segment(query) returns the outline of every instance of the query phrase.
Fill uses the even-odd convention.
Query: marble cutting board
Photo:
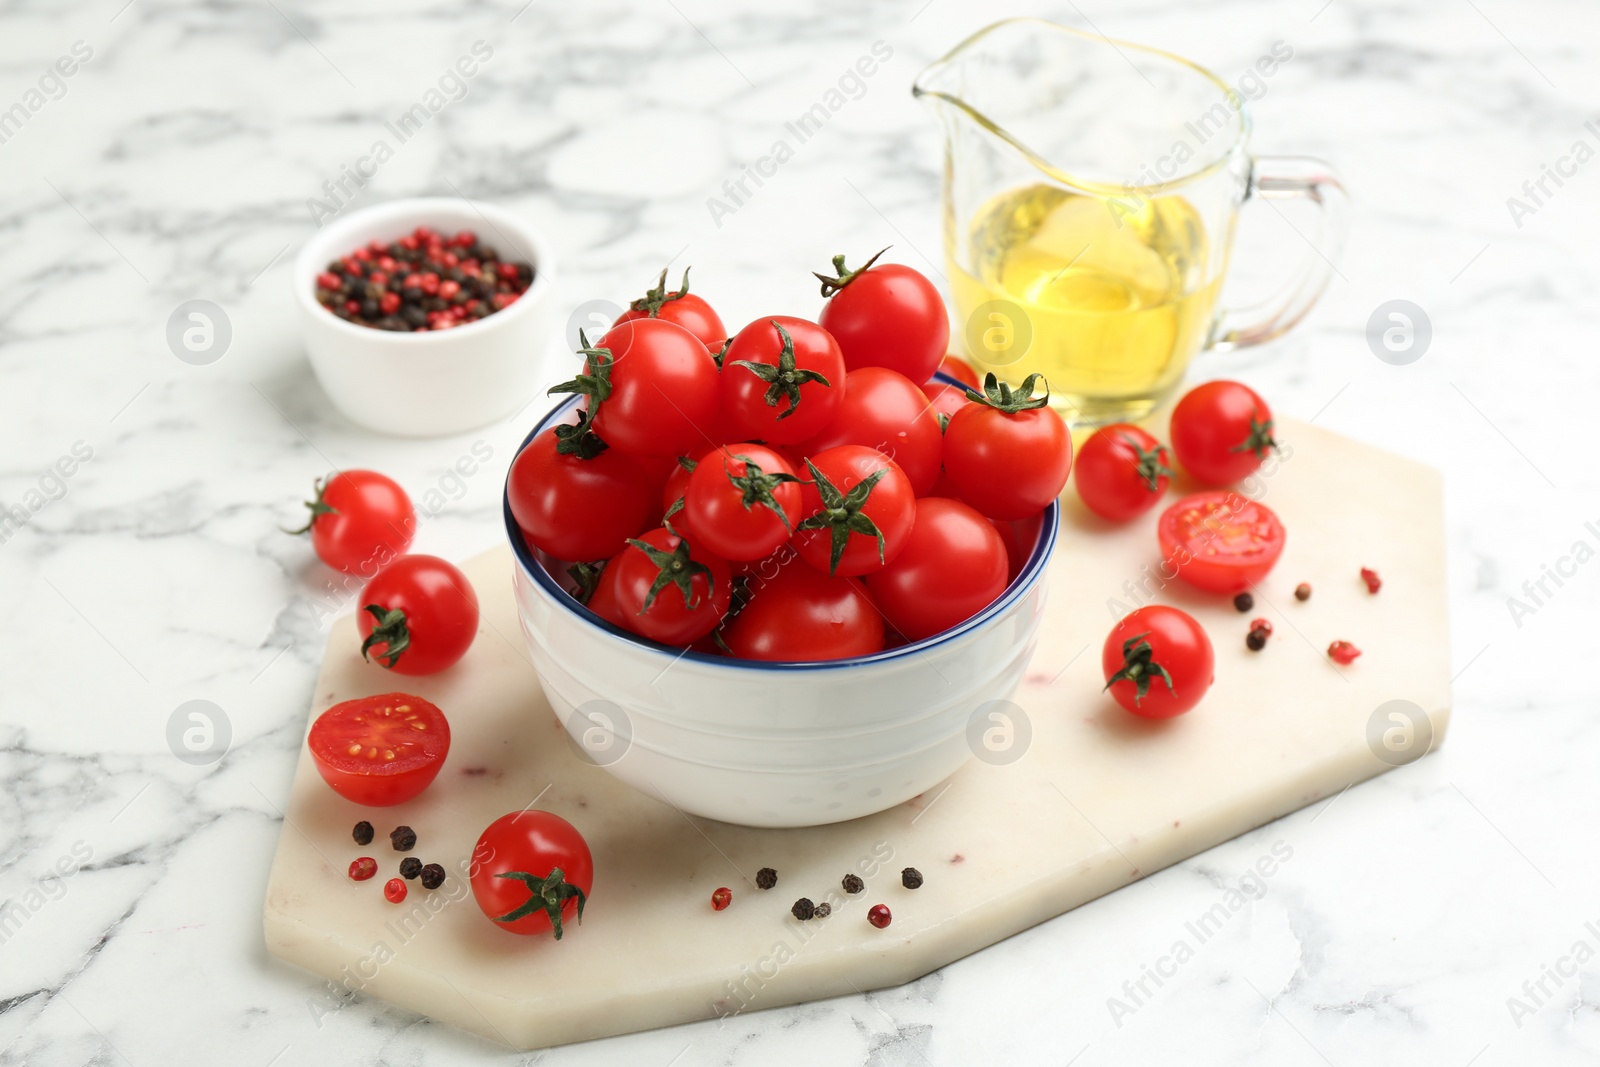
[[[521,645],[505,547],[464,564],[483,605],[481,632],[463,663],[432,679],[402,679],[361,661],[353,615],[335,621],[307,721],[342,699],[405,687],[439,704],[451,718],[454,746],[439,780],[418,800],[390,809],[363,809],[331,793],[302,749],[264,902],[268,950],[320,977],[307,990],[313,1015],[337,1012],[352,992],[366,993],[518,1048],[537,1048],[900,984],[1426,752],[1443,740],[1450,701],[1442,483],[1436,471],[1306,424],[1282,422],[1286,454],[1260,473],[1250,493],[1276,509],[1290,531],[1285,553],[1244,617],[1229,602],[1158,583],[1154,513],[1115,529],[1086,512],[1069,488],[1039,648],[1019,693],[1013,731],[942,784],[896,809],[848,823],[798,830],[750,829],[696,818],[623,785],[578,755],[546,705]],[[591,842],[598,872],[584,921],[559,942],[508,935],[483,919],[461,874],[480,831],[497,816],[533,805],[563,815]],[[1100,648],[1114,615],[1154,595],[1200,618],[1216,644],[1216,685],[1195,712],[1163,724],[1136,720],[1101,695]],[[404,905],[387,904],[381,886],[399,864],[386,835],[402,822],[417,830],[416,856],[452,871],[443,888],[428,894],[415,881]],[[1243,638],[1252,617],[1267,616],[1277,631],[1264,652],[1248,652]],[[797,896],[833,904],[831,917],[801,924],[788,911]],[[1334,638],[1353,640],[1366,654],[1344,669],[1324,654]],[[379,877],[353,884],[344,871],[362,853],[379,859]],[[881,931],[865,922],[867,908],[880,901],[893,909],[894,925]],[[362,817],[375,823],[378,840],[356,847],[349,830]],[[1379,569],[1385,586],[1371,597],[1356,574],[1361,565]],[[713,913],[708,897],[719,885],[733,888],[733,906]],[[926,884],[914,892],[899,885],[901,867],[919,867]],[[839,879],[853,870],[868,883],[860,896],[845,896]],[[776,889],[757,890],[754,873],[766,865],[780,872]],[[1308,603],[1291,596],[1301,580],[1316,589]]]

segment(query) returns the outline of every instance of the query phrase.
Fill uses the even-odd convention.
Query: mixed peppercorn
[[[832,903],[827,900],[816,902],[807,897],[799,897],[789,908],[794,919],[804,922],[828,917],[832,911]],[[868,923],[880,929],[888,926],[891,920],[889,908],[882,904],[874,904],[867,912]],[[900,880],[903,887],[909,890],[919,889],[924,883],[924,876],[916,867],[905,867],[900,873]],[[732,901],[732,891],[727,887],[719,887],[711,893],[711,910],[719,912],[728,908]],[[856,873],[846,873],[839,884],[846,894],[855,895],[865,891],[865,882]],[[762,890],[772,889],[777,883],[777,872],[772,867],[759,868],[754,883]]]
[[[400,903],[408,895],[406,881],[418,879],[425,890],[438,889],[446,879],[446,872],[442,865],[435,863],[424,864],[416,857],[408,856],[399,861],[398,870],[401,877],[388,879],[384,887],[385,898],[392,903]],[[347,876],[354,881],[370,880],[377,872],[377,861],[370,856],[362,856],[351,862]],[[417,835],[411,827],[402,825],[394,829],[389,836],[394,852],[408,852],[416,846]],[[364,820],[354,824],[352,839],[359,845],[367,846],[376,838],[372,823]]]
[[[531,264],[501,260],[496,249],[481,242],[475,233],[465,230],[449,236],[422,225],[391,243],[375,240],[328,264],[315,280],[315,299],[336,316],[357,325],[397,332],[422,332],[442,330],[473,322],[511,305],[530,287],[534,274]]]

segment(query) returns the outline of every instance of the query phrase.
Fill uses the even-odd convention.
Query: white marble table
[[[312,978],[265,958],[260,899],[328,619],[349,603],[302,543],[278,533],[312,479],[332,466],[380,466],[435,505],[418,548],[463,557],[499,539],[498,489],[523,420],[446,440],[395,442],[356,431],[332,410],[309,373],[293,322],[286,263],[315,225],[308,203],[479,39],[494,49],[467,89],[381,167],[356,202],[423,193],[488,198],[539,220],[567,253],[558,286],[569,305],[641,291],[663,262],[690,263],[732,322],[815,300],[806,272],[835,252],[893,244],[909,263],[937,253],[937,134],[906,89],[919,67],[981,23],[1025,7],[948,1],[796,6],[680,0],[593,4],[92,3],[10,6],[0,17],[0,110],[22,100],[59,57],[92,52],[0,146],[0,498],[27,511],[0,547],[0,1063],[517,1063],[505,1050],[361,996],[328,1013]],[[1600,916],[1587,814],[1600,799],[1594,688],[1600,485],[1586,431],[1600,378],[1595,349],[1600,162],[1576,163],[1574,141],[1596,148],[1598,14],[1579,4],[1274,2],[1039,5],[1036,12],[1183,52],[1231,77],[1280,39],[1295,51],[1255,106],[1257,148],[1333,159],[1354,192],[1353,231],[1338,278],[1306,327],[1271,348],[1207,360],[1197,372],[1244,376],[1282,410],[1442,466],[1448,481],[1456,715],[1444,750],[898,989],[553,1050],[537,1062],[753,1065],[835,1063],[1555,1064],[1600,1056]],[[879,40],[894,52],[864,88],[732,215],[714,219],[711,199]],[[1131,1013],[1110,1010],[1219,894],[1280,840],[1293,848],[1262,897]],[[220,303],[233,323],[230,350],[207,367],[180,362],[164,341],[168,315],[190,298]],[[1400,297],[1427,310],[1433,347],[1410,367],[1379,362],[1364,340],[1372,310]],[[232,733],[225,757],[204,767],[175,759],[166,737],[173,711],[190,699],[219,705]],[[1240,241],[1297,255],[1295,219],[1256,208]],[[449,472],[475,446],[493,456],[467,479]],[[1543,164],[1571,172],[1531,200]]]

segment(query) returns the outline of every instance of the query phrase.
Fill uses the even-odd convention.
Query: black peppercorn
[[[803,921],[811,920],[815,913],[815,906],[809,898],[801,897],[792,905],[791,912],[796,919]]]
[[[1266,634],[1261,629],[1253,629],[1248,634],[1246,640],[1247,647],[1252,651],[1261,651],[1265,646],[1267,642]]]
[[[1250,611],[1254,605],[1253,595],[1248,592],[1241,592],[1235,596],[1233,602],[1236,609],[1241,613]]]
[[[831,914],[831,904],[824,902],[816,905],[813,914],[813,918],[825,918]]]
[[[915,867],[906,867],[901,873],[902,886],[908,889],[916,889],[922,886],[923,882],[923,875]]]
[[[420,873],[423,866],[419,858],[413,857],[407,857],[400,862],[399,867],[399,872],[401,876],[407,879],[415,879]]]
[[[1312,587],[1307,583],[1301,583],[1294,589],[1294,594],[1296,599],[1303,602],[1309,599],[1312,593]]]
[[[444,868],[436,863],[431,863],[422,867],[420,873],[421,883],[424,888],[430,890],[436,889],[444,882],[446,875]]]
[[[864,882],[860,877],[852,873],[844,876],[841,883],[845,892],[849,894],[856,894],[862,892],[864,888]]]
[[[760,889],[767,890],[773,888],[777,882],[777,872],[773,869],[769,867],[765,867],[758,870],[756,877],[756,884]]]
[[[375,835],[374,828],[370,822],[363,820],[355,824],[352,834],[355,843],[364,846],[371,843]]]
[[[390,833],[391,844],[395,851],[405,852],[409,851],[415,846],[417,838],[415,832],[408,826],[400,826]]]

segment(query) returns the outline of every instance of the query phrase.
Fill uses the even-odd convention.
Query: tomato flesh
[[[399,691],[345,701],[328,709],[317,718],[308,736],[308,746],[320,775],[337,794],[356,803],[371,806],[391,806],[415,798],[437,777],[450,748],[450,729],[444,714],[434,703]]]
[[[1179,577],[1198,588],[1215,593],[1232,594],[1245,591],[1263,579],[1276,563],[1284,548],[1287,532],[1278,518],[1268,507],[1230,491],[1215,491],[1191,495],[1170,506],[1160,517],[1158,532],[1165,572]]]

